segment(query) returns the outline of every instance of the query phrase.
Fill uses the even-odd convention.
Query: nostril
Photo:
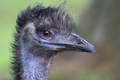
[[[76,43],[79,45],[84,45],[82,46],[86,45],[82,42],[80,41]]]

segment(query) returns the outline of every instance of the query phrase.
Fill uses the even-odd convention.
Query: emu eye
[[[49,31],[41,31],[40,34],[41,37],[45,39],[49,39],[50,38],[52,33]]]

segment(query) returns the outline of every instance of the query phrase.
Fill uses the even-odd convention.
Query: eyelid
[[[52,30],[47,30],[50,31],[53,36],[54,34],[56,33]]]
[[[53,38],[54,36],[53,37],[54,33],[52,30],[39,30],[38,35],[39,37],[45,40],[49,40]],[[43,32],[46,31],[50,32],[50,37],[48,37],[48,38],[43,35],[42,32]]]
[[[56,29],[52,29],[54,28],[50,29],[50,31],[51,31],[53,35],[60,34],[60,32]]]

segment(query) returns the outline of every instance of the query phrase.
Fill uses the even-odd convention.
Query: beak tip
[[[96,50],[94,46],[90,44],[88,44],[87,48],[89,53],[95,53]]]
[[[96,50],[94,46],[91,48],[90,49],[90,53],[95,53]]]
[[[91,50],[90,53],[95,53],[96,52],[95,48],[94,50]]]

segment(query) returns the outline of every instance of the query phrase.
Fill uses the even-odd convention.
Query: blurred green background
[[[67,0],[66,7],[65,5],[65,10],[72,16],[75,21],[77,25],[77,33],[79,34],[93,44],[96,48],[96,53],[94,54],[79,53],[71,52],[66,52],[58,56],[53,60],[50,71],[50,80],[120,80],[120,35],[119,37],[120,31],[120,9],[119,11],[120,5],[120,1],[118,0]],[[15,0],[0,0],[0,80],[12,80],[12,78],[10,74],[10,59],[12,55],[10,48],[10,45],[13,40],[13,32],[15,31],[16,19],[21,10],[23,10],[27,8],[27,6],[37,4],[39,3],[45,6],[57,6],[61,4],[64,0],[19,0],[21,1]]]

